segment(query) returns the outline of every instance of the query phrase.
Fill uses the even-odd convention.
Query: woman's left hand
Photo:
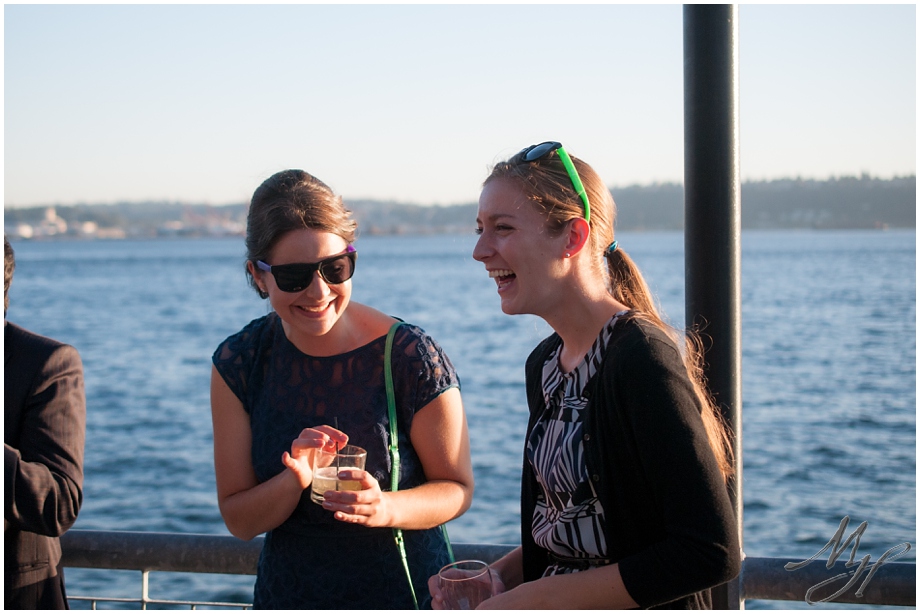
[[[359,482],[361,490],[325,491],[323,508],[334,512],[335,520],[372,527],[382,527],[389,526],[391,515],[389,509],[387,496],[381,490],[378,482],[369,472],[358,470],[342,470],[339,474],[341,480],[350,480]]]

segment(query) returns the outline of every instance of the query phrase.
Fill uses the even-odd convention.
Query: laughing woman
[[[673,608],[711,608],[710,588],[736,576],[741,568],[739,542],[725,481],[732,470],[724,430],[700,376],[693,336],[684,337],[664,324],[639,270],[613,238],[615,206],[609,191],[590,165],[569,156],[559,143],[551,142],[527,148],[492,170],[480,196],[477,225],[480,236],[473,253],[495,280],[504,314],[537,314],[555,330],[531,354],[526,363],[526,391],[530,415],[525,444],[522,492],[522,545],[492,566],[505,591],[479,606],[484,609]],[[429,582],[436,608],[442,604],[434,577]]]
[[[266,532],[256,578],[254,607],[275,609],[412,608],[414,598],[392,529],[403,529],[414,592],[423,608],[427,605],[425,580],[448,561],[448,544],[438,526],[463,513],[470,506],[473,484],[466,423],[455,369],[439,345],[418,327],[403,324],[394,337],[391,360],[397,405],[399,486],[395,493],[390,488],[389,424],[384,374],[385,339],[395,319],[367,306],[350,301],[357,254],[353,245],[356,225],[338,197],[322,182],[301,170],[277,172],[254,192],[248,216],[246,271],[257,294],[270,300],[273,311],[226,339],[214,352],[211,387],[215,466],[220,511],[231,534],[246,540]],[[342,471],[338,477],[360,482],[360,491],[326,492],[323,505],[311,502],[312,460],[318,448],[335,449],[347,442],[367,450],[366,471]]]

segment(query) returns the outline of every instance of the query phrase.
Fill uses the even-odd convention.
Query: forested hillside
[[[865,176],[819,180],[789,179],[743,183],[741,190],[742,228],[801,228],[824,229],[862,228],[916,228],[916,176],[883,180]],[[67,206],[50,204],[37,207],[5,209],[5,232],[13,238],[118,238],[164,236],[217,236],[242,234],[245,230],[246,204],[218,206],[170,202],[86,204]],[[470,232],[475,228],[476,203],[447,206],[429,206],[379,201],[345,199],[359,223],[359,231],[364,234],[392,234]],[[618,206],[617,228],[621,230],[671,230],[683,228],[683,188],[679,183],[614,187],[611,191]]]

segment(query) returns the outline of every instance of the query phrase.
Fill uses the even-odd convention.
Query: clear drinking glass
[[[472,610],[494,594],[492,575],[488,564],[482,561],[474,560],[465,560],[446,565],[439,571],[438,584],[446,609]]]
[[[341,480],[337,477],[340,471],[351,470],[364,470],[367,453],[364,449],[351,445],[345,445],[336,452],[325,452],[319,449],[314,456],[313,471],[313,480],[311,490],[311,500],[321,505],[324,500],[324,493],[328,490],[340,491],[347,490],[361,490],[360,482],[352,480]]]

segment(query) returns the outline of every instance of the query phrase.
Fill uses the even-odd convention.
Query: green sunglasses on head
[[[590,222],[590,206],[586,191],[570,156],[559,142],[548,141],[528,147],[519,152],[525,162],[531,162],[539,159],[554,151],[558,152],[558,155],[564,166],[569,176],[576,193],[581,199],[584,205],[585,217],[586,222]]]

